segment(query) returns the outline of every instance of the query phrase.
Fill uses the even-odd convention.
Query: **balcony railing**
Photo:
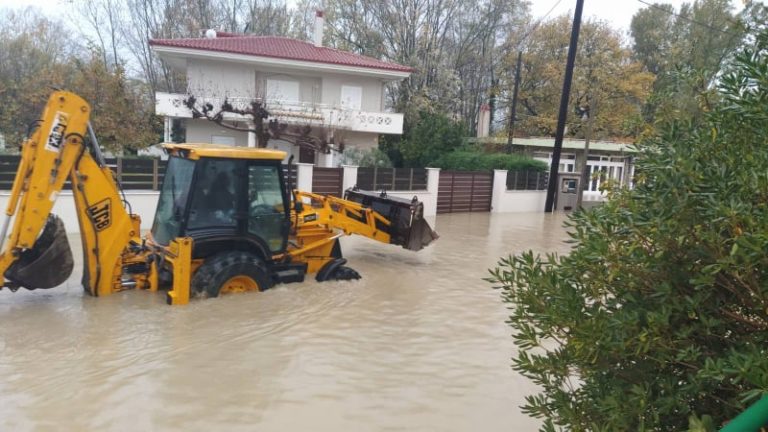
[[[347,109],[321,104],[316,104],[301,102],[267,101],[266,107],[270,113],[270,117],[289,124],[304,124],[317,127],[343,129],[353,131],[386,134],[402,134],[403,126],[403,115],[398,113],[372,112]],[[176,118],[192,118],[192,112],[182,103],[188,95],[157,92],[156,97],[156,114]],[[252,99],[247,98],[228,98],[228,102],[236,108],[247,108]],[[198,98],[197,104],[201,106],[209,102],[215,109],[222,104],[224,98]],[[236,114],[225,114],[225,119],[236,121],[248,120],[244,117]]]

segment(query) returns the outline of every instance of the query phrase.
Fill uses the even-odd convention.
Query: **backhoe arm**
[[[83,284],[88,292],[94,295],[109,293],[113,290],[116,278],[119,285],[121,257],[130,241],[138,232],[138,219],[131,218],[121,204],[115,180],[109,168],[96,162],[86,146],[90,106],[80,97],[69,92],[57,91],[51,95],[35,130],[22,146],[21,159],[13,185],[0,238],[4,242],[0,256],[0,272],[4,277],[3,286],[13,288],[51,288],[64,282],[71,274],[73,262],[61,221],[50,212],[67,179],[71,180],[83,245],[84,265]],[[5,239],[12,219],[11,235]]]

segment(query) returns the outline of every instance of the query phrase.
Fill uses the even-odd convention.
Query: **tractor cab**
[[[281,163],[285,156],[284,152],[270,150],[211,145],[172,144],[166,146],[170,156],[165,175],[151,232],[152,240],[160,246],[168,246],[173,239],[179,237],[190,237],[194,239],[193,258],[203,258],[223,251],[240,250],[259,255],[265,261],[270,261],[272,256],[285,252],[290,226],[290,198]]]

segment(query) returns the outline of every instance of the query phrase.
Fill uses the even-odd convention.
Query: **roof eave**
[[[389,69],[385,69],[320,62],[296,60],[227,52],[202,49],[175,47],[150,43],[150,48],[162,58],[163,54],[234,61],[246,63],[267,65],[273,67],[285,67],[297,69],[313,69],[327,72],[348,73],[371,76],[387,80],[401,80],[409,77],[412,72]]]

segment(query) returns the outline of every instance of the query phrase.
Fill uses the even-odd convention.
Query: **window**
[[[236,169],[239,164],[233,160],[208,160],[203,165],[195,185],[195,189],[191,204],[188,223],[189,230],[212,227],[236,227],[237,223],[235,216],[237,208],[237,200],[239,185]]]
[[[561,193],[568,194],[574,194],[576,193],[577,185],[577,180],[573,179],[563,179],[562,184]]]
[[[266,85],[266,92],[265,97],[267,101],[278,101],[295,103],[300,101],[299,82],[286,80],[278,80],[268,79]]]
[[[186,205],[187,198],[196,162],[176,157],[171,157],[168,164],[151,232],[154,240],[159,244],[166,245],[174,238],[178,236]]]
[[[342,85],[341,90],[341,107],[344,109],[357,110],[361,110],[362,102],[362,88],[358,86],[352,86]]]
[[[284,232],[287,227],[283,196],[278,169],[277,165],[251,165],[248,169],[248,200],[249,204],[248,215],[248,232],[258,236],[267,244],[271,252],[277,252],[282,250],[285,237]]]

